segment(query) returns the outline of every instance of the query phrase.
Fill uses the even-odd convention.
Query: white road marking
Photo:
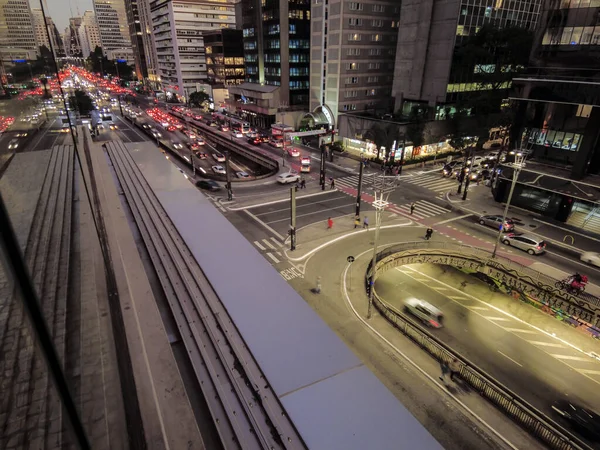
[[[285,241],[285,238],[271,227],[253,214],[249,211],[247,209],[243,211],[247,214],[265,228],[277,237],[282,241]]]
[[[468,309],[477,310],[489,310],[489,308],[480,306],[467,306]]]
[[[600,375],[600,371],[596,370],[582,369],[576,369],[578,372],[591,375]]]
[[[270,205],[285,202],[290,202],[289,197],[284,199],[278,200],[256,204],[246,206],[237,208],[227,208],[232,211],[247,210],[253,208]],[[315,196],[328,194],[337,191],[328,191],[320,192],[309,194],[298,196],[297,195],[296,200],[307,198]]]
[[[470,299],[466,297],[454,296],[446,296],[449,298],[456,301],[470,301]]]
[[[439,222],[438,222],[433,225],[436,226],[459,220],[472,216],[472,214],[466,214],[464,215],[446,220]]]
[[[597,363],[593,359],[584,357],[567,355],[552,354],[550,355],[558,359],[570,360],[588,362]]]
[[[271,260],[275,261],[273,262],[276,263],[280,263],[280,260],[276,258],[273,254],[269,253],[265,254],[272,259]]]
[[[509,321],[510,319],[504,317],[486,316],[482,316],[486,319],[493,321]]]
[[[533,345],[545,346],[550,347],[564,348],[565,346],[561,344],[548,342],[540,341],[526,341]]]
[[[280,247],[284,246],[283,245],[283,243],[282,243],[273,237],[270,237],[270,238],[273,242]]]
[[[355,202],[350,204],[342,205],[335,207],[330,208],[327,210],[321,210],[315,211],[308,213],[296,215],[296,218],[298,218],[316,214],[320,214],[324,212],[329,211],[347,208],[351,206],[355,206]],[[285,221],[289,222],[291,218],[287,217],[283,219],[274,220],[266,223],[271,224]],[[333,220],[334,219],[336,218],[332,216]],[[325,223],[325,220],[321,221]],[[335,227],[335,223],[334,221],[334,225]],[[248,212],[247,209],[246,212]]]
[[[442,287],[433,287],[433,289],[441,291],[446,291],[450,289],[443,287]]]
[[[514,363],[520,367],[523,367],[522,364],[521,364],[513,359],[502,352],[498,350],[498,354],[499,353],[506,358]]]
[[[268,247],[273,250],[276,250],[276,247],[272,244],[271,244],[269,240],[265,239],[263,239],[262,242]]]
[[[255,246],[259,248],[259,249],[264,251],[265,250],[267,249],[265,247],[261,245],[259,241],[254,241]]]
[[[538,332],[534,330],[523,329],[517,328],[503,328],[507,331],[509,331],[515,333],[534,334],[538,334]]]

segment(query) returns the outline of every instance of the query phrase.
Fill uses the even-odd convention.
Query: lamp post
[[[525,165],[524,161],[525,157],[522,153],[513,151],[508,154],[514,157],[515,161],[509,165],[513,168],[512,182],[509,193],[505,207],[502,222],[498,232],[498,235],[493,249],[492,258],[495,258],[500,240],[503,232],[503,228],[509,208],[512,197],[517,180],[520,172]]]

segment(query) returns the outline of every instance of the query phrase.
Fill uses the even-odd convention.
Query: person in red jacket
[[[331,217],[329,217],[327,221],[327,230],[332,229],[333,225],[333,221]]]

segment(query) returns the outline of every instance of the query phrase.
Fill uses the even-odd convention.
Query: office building
[[[101,46],[105,55],[111,50],[131,49],[132,45],[128,27],[126,10],[124,0],[94,0],[94,10],[99,31]]]
[[[245,80],[244,52],[243,51],[242,30],[234,29],[224,29],[217,31],[212,31],[203,33],[204,42],[206,54],[207,77],[207,83],[210,87],[210,94],[216,105],[221,104],[226,102],[228,98],[228,87],[242,84]]]
[[[65,42],[65,45],[67,56],[76,57],[82,57],[82,50],[80,42],[79,34],[78,32],[82,22],[82,17],[73,17],[69,19],[68,34],[68,41]]]
[[[242,0],[241,6],[245,62],[246,66],[246,81],[243,92],[239,88],[230,89],[230,97],[237,112],[259,123],[275,123],[277,111],[283,116],[279,120],[287,119],[288,123],[296,127],[304,113],[309,109],[310,24],[311,8],[309,0],[277,0],[266,2],[259,0]],[[265,90],[272,91],[265,94]],[[272,105],[275,100],[278,104]]]
[[[33,8],[32,11],[32,20],[36,41],[38,46],[45,46],[49,51],[52,47],[58,56],[64,56],[64,52],[62,39],[51,17],[46,16],[46,21],[44,21],[44,16],[41,9]]]
[[[473,67],[463,67],[455,60],[455,49],[466,37],[475,35],[484,24],[493,24],[500,27],[514,26],[534,30],[538,22],[542,0],[517,0],[507,1],[485,0],[453,0],[442,2],[431,0],[402,0],[392,95],[395,100],[394,110],[408,115],[414,106],[428,106],[437,119],[443,119],[447,107],[456,104],[460,97],[469,94],[476,86]]]
[[[600,44],[600,26],[596,26],[600,3],[596,1],[562,1],[545,4],[541,16],[528,73],[513,80],[514,88],[511,98],[519,104],[513,129],[513,146],[528,153],[526,164],[515,187],[512,203],[559,221],[600,234],[600,180],[600,151],[598,147],[600,132],[600,60],[595,51],[595,46]],[[494,191],[497,201],[506,199],[511,173],[508,168]]]
[[[330,0],[326,2],[312,2],[311,13],[311,21],[310,108],[312,112],[311,125],[322,123],[333,125],[339,112],[367,112],[388,111],[391,107],[391,100],[394,66],[400,14],[400,2],[393,0],[369,0],[357,2],[344,2],[340,0]]]
[[[152,22],[150,4],[148,1],[138,2],[138,9],[140,21],[140,26],[147,76],[144,81],[147,85],[153,89],[160,89],[160,84],[159,77],[157,71],[158,62],[157,61],[156,48],[154,42],[154,37],[152,31]]]
[[[206,57],[202,32],[227,28],[236,28],[235,2],[231,0],[156,0],[150,2],[150,7],[152,22],[152,29],[157,59],[157,74],[160,78],[161,87],[168,97],[175,95],[185,99],[191,92],[201,89],[208,79],[206,64]]]
[[[81,47],[81,51],[84,58],[87,58],[97,47],[101,47],[101,43],[99,31],[94,12],[90,10],[85,11],[81,19],[81,24],[78,29],[79,42]]]
[[[145,1],[139,2],[136,0],[125,0],[128,27],[135,64],[135,69],[137,76],[137,78],[141,80],[147,78],[148,74],[145,52],[144,42],[142,30],[142,24],[140,18],[139,4]]]
[[[34,30],[32,16],[30,6],[28,0],[0,0],[0,51],[3,61],[6,66],[12,65],[14,59],[34,59],[39,51]]]

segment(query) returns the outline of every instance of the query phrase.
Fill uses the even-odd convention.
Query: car
[[[145,123],[143,125],[142,123],[142,128],[145,130],[150,130],[151,128],[151,126],[149,124]]]
[[[479,181],[488,179],[491,177],[490,170],[486,168],[481,167],[476,169],[469,172],[469,177],[470,181]]]
[[[473,157],[468,159],[467,161],[467,165],[473,165],[471,166],[481,165],[481,163],[485,161],[485,158],[482,156],[475,156]]]
[[[287,149],[289,156],[294,157],[298,157],[300,156],[300,152],[298,149],[291,147]]]
[[[217,127],[219,126],[218,123],[210,119],[209,119],[205,122],[211,127]]]
[[[162,136],[162,135],[158,130],[152,129],[151,132],[152,136],[157,139],[161,138]]]
[[[196,151],[194,153],[197,158],[202,159],[202,160],[207,159],[207,154],[203,152],[200,152]]]
[[[249,137],[247,141],[249,143],[253,145],[260,145],[262,142],[262,140],[257,136],[253,137]]]
[[[183,130],[183,132],[188,138],[192,139],[196,139],[197,137],[197,136],[193,131],[189,130]]]
[[[237,173],[236,171],[236,176],[239,178],[245,179],[250,177],[251,176],[247,173],[243,171],[238,171]]]
[[[109,123],[109,129],[112,130],[116,130],[118,129],[118,125],[117,125],[113,123]]]
[[[196,144],[200,146],[204,146],[205,144],[205,140],[203,138],[199,137],[196,140]]]
[[[259,137],[263,143],[268,143],[270,139],[270,136],[268,134],[264,133],[260,133],[259,136]]]
[[[442,176],[445,177],[450,177],[454,176],[455,169],[457,166],[457,162],[453,161],[450,163],[448,163],[443,166],[442,171]]]
[[[20,132],[15,135],[17,137],[23,138],[28,136],[28,132],[22,131],[24,132]]]
[[[297,182],[300,180],[300,175],[297,173],[292,172],[288,172],[286,173],[280,174],[277,178],[277,182],[281,184],[285,184]]]
[[[12,150],[13,149],[17,149],[19,146],[19,140],[17,139],[13,139],[9,142],[8,147],[8,148]]]
[[[223,166],[219,165],[214,165],[213,167],[212,165],[212,170],[217,174],[226,175],[226,170]]]
[[[257,132],[250,132],[245,135],[249,138],[258,138],[259,136]]]
[[[488,226],[498,230],[500,229],[500,226],[503,222],[503,217],[499,215],[484,215],[479,218],[478,222],[482,225]],[[513,221],[509,219],[504,221],[503,230],[505,232],[510,232],[514,231],[515,226]]]
[[[236,130],[232,131],[231,135],[236,138],[243,138],[244,136],[244,134],[239,130]]]
[[[575,403],[570,400],[556,400],[552,406],[552,409],[570,424],[575,431],[588,439],[595,442],[600,442],[600,415],[589,408],[583,406]]]
[[[277,148],[282,148],[283,146],[283,140],[279,139],[270,139],[269,142],[270,145]]]
[[[222,132],[226,132],[229,131],[229,127],[226,125],[222,125],[221,124],[220,129]]]
[[[594,252],[585,252],[580,255],[580,260],[585,263],[598,267],[600,267],[600,253]]]
[[[536,236],[532,235],[528,235],[521,233],[512,233],[503,237],[502,242],[505,245],[514,247],[524,251],[532,255],[537,255],[541,254],[545,252],[546,244],[543,240]]]
[[[170,125],[167,127],[167,131],[172,132],[176,131],[177,129],[174,125]]]
[[[226,157],[224,155],[215,152],[215,153],[212,154],[213,158],[218,162],[224,162],[226,161]]]
[[[189,142],[187,145],[190,150],[195,151],[199,150],[200,147],[197,143],[192,141],[193,142]]]
[[[410,298],[404,301],[404,312],[413,316],[419,319],[428,326],[434,328],[443,328],[443,312],[429,303],[416,298]]]
[[[202,189],[214,192],[215,191],[217,191],[221,189],[220,185],[216,182],[212,180],[200,180],[196,182],[196,186]]]
[[[198,114],[197,114],[193,116],[194,120],[201,120],[202,118],[202,116]]]
[[[178,149],[178,150],[183,148],[183,144],[181,142],[177,141],[171,141],[171,144],[174,149]]]

